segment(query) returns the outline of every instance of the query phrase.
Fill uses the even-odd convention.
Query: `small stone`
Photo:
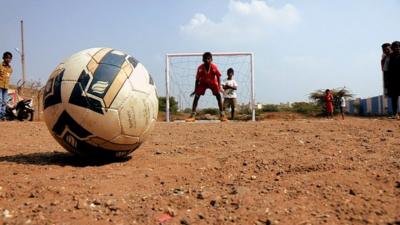
[[[9,210],[5,209],[3,212],[3,216],[5,219],[7,218],[11,218],[14,217],[10,214]]]
[[[55,206],[58,205],[58,201],[54,201],[50,203],[51,206]]]
[[[34,193],[29,193],[31,194],[27,197],[31,198],[35,198],[36,197]]]
[[[257,225],[270,225],[273,223],[268,219],[264,220],[258,220],[254,223]]]
[[[196,197],[198,199],[199,199],[203,200],[204,198],[203,194],[202,193],[198,193]]]
[[[234,187],[232,187],[232,190],[228,193],[232,195],[238,194],[238,192],[236,188]]]
[[[75,209],[82,209],[87,207],[87,205],[86,201],[82,200],[78,200],[75,206]],[[92,208],[92,203],[93,205],[93,207],[95,207],[93,203],[92,202],[91,205]]]
[[[180,224],[185,225],[189,225],[190,224],[187,220],[183,219],[181,219],[180,222]]]
[[[108,200],[105,205],[110,211],[116,211],[120,208],[117,206],[116,207],[115,201],[111,200]]]
[[[204,219],[205,218],[203,214],[202,213],[198,213],[198,215],[197,215],[199,219]]]
[[[216,204],[216,200],[211,200],[210,203],[211,206],[215,206]]]
[[[355,197],[356,193],[351,189],[350,188],[349,193],[350,195],[354,195]]]
[[[177,195],[183,195],[184,193],[184,191],[182,189],[178,188],[177,188],[173,190],[173,193]]]
[[[156,155],[159,155],[163,153],[161,150],[157,149],[155,152]]]
[[[250,180],[256,180],[257,177],[254,175],[253,174],[250,178],[252,179]]]
[[[240,207],[239,203],[233,203],[235,202],[231,203],[231,206],[236,210],[240,208]]]
[[[99,200],[95,199],[94,200],[92,203],[96,205],[101,205],[101,202]]]
[[[168,207],[166,210],[166,213],[170,214],[169,215],[173,217],[177,216],[177,212],[172,208]]]

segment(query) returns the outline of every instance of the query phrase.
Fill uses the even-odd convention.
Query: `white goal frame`
[[[256,105],[255,104],[254,81],[254,54],[251,52],[213,52],[212,55],[215,56],[249,56],[250,58],[250,94],[251,96],[250,107],[252,114],[252,121],[255,121],[255,109]],[[170,122],[170,103],[169,99],[170,97],[170,59],[175,57],[196,56],[201,56],[205,53],[168,53],[170,54],[166,54],[165,65],[165,74],[166,96],[166,122]]]

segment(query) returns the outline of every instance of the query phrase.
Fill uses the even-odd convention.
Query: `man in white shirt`
[[[233,120],[235,115],[235,110],[237,103],[237,96],[236,91],[238,86],[236,81],[233,79],[234,71],[231,67],[227,70],[227,74],[228,78],[225,80],[224,81],[222,87],[224,91],[224,110],[227,110],[225,109],[230,108],[231,110],[231,118],[229,119]]]

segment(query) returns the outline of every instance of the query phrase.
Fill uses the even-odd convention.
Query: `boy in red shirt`
[[[217,100],[220,113],[220,120],[225,121],[227,120],[224,114],[222,103],[221,90],[221,84],[220,80],[221,74],[216,65],[212,63],[212,54],[209,52],[205,52],[203,55],[203,64],[200,65],[197,70],[194,92],[192,92],[190,96],[195,96],[193,102],[192,108],[192,112],[190,118],[186,119],[186,122],[194,122],[195,120],[196,110],[198,102],[201,96],[205,94],[206,89],[210,89]]]
[[[333,96],[332,92],[328,89],[326,89],[325,93],[325,97],[324,97],[326,105],[327,117],[328,119],[331,118],[333,119]]]

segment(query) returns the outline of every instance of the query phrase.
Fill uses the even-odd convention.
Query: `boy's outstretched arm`
[[[190,94],[190,97],[193,97],[195,95],[195,91],[197,88],[199,81],[200,80],[196,80],[195,83],[194,91]]]

